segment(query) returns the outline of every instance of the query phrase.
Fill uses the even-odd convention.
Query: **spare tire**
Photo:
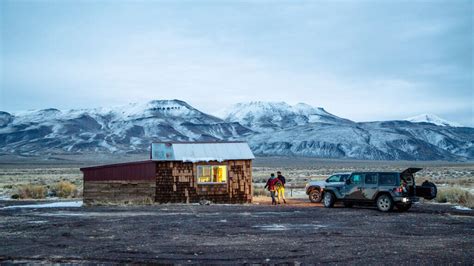
[[[431,189],[430,190],[430,194],[423,197],[428,200],[432,200],[432,199],[436,198],[437,194],[437,187],[434,183],[430,182],[424,182],[422,185],[422,187]]]

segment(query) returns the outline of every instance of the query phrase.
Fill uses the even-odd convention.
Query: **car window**
[[[379,176],[379,184],[382,185],[397,185],[397,183],[398,175],[395,173],[380,173]]]
[[[362,174],[355,174],[351,176],[351,183],[354,184],[360,184],[362,179]]]
[[[349,176],[350,175],[345,174],[347,175],[341,175],[340,178],[340,182],[345,182]]]
[[[369,173],[365,175],[365,184],[377,184],[377,174],[375,173]]]
[[[339,182],[340,182],[340,176],[338,175],[332,175],[334,176],[330,176],[327,180],[328,183]]]

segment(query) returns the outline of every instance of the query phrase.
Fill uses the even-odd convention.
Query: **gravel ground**
[[[310,204],[303,200],[291,200],[289,205],[269,206],[267,198],[250,205],[174,205],[170,204],[145,206],[53,208],[3,208],[19,202],[6,201],[0,202],[0,262],[71,263],[204,263],[208,264],[235,263],[283,263],[378,264],[474,264],[474,210],[458,211],[449,205],[431,204],[417,204],[408,212],[381,213],[374,208],[364,207],[326,209],[317,204]]]

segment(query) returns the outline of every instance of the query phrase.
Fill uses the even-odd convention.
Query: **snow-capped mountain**
[[[255,154],[261,156],[299,156],[383,160],[474,160],[474,128],[465,127],[441,126],[431,123],[414,123],[409,121],[355,122],[333,115],[320,108],[316,108],[305,104],[289,105],[283,102],[278,103],[256,102],[238,104],[229,109],[224,120],[204,113],[179,100],[160,100],[144,103],[138,103],[108,108],[66,110],[48,109],[14,113],[0,112],[0,154],[44,155],[49,154],[106,153],[146,153],[152,141],[194,141],[247,140]]]
[[[407,118],[404,120],[409,121],[415,123],[429,123],[434,124],[440,126],[463,127],[461,126],[464,126],[458,123],[449,121],[441,118],[433,114],[421,114],[413,117]]]
[[[232,121],[237,122],[258,132],[270,132],[286,128],[316,123],[343,124],[352,124],[355,122],[341,118],[329,113],[320,107],[316,108],[306,104],[300,103],[292,106],[284,102],[260,102],[240,103],[236,104],[229,109],[222,112],[223,118],[227,121]]]
[[[203,113],[182,101],[176,100],[159,100],[141,104],[137,103],[109,108],[81,109],[60,111],[56,109],[48,109],[22,112],[11,114],[4,112],[0,112],[0,151],[6,153],[57,153],[70,152],[70,153],[99,151],[106,152],[142,152],[148,149],[151,141],[209,141],[235,139],[240,139],[252,132],[248,129],[235,122],[226,122],[216,117]]]

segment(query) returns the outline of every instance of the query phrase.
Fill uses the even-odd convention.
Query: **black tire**
[[[377,207],[380,211],[384,212],[388,212],[392,210],[393,210],[394,204],[392,199],[390,195],[386,194],[383,194],[379,196],[376,201]]]
[[[412,206],[412,204],[410,203],[406,204],[398,204],[396,205],[397,209],[398,210],[402,212],[408,211]]]
[[[430,196],[426,197],[423,197],[428,200],[432,200],[432,199],[436,198],[437,194],[437,187],[434,183],[430,182],[427,182],[422,185],[424,187],[429,187],[431,189],[431,193]]]
[[[352,208],[354,204],[353,202],[345,202],[343,203],[346,208]]]
[[[325,192],[323,197],[324,201],[324,207],[328,208],[332,208],[334,206],[335,202],[335,197],[333,193],[329,192]]]
[[[314,189],[309,192],[309,200],[313,203],[320,203],[322,200],[322,195],[319,189]]]

